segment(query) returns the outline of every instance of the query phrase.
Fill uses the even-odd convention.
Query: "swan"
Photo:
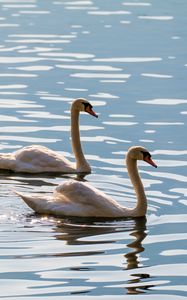
[[[158,167],[153,161],[149,152],[145,148],[138,146],[134,146],[129,149],[126,156],[126,163],[129,176],[134,187],[137,198],[137,203],[135,208],[127,208],[122,206],[108,195],[87,183],[73,180],[66,181],[56,187],[52,195],[48,196],[26,194],[15,191],[25,202],[28,206],[36,212],[42,214],[46,214],[60,216],[92,217],[102,217],[106,218],[110,217],[114,218],[121,217],[138,217],[145,216],[147,209],[147,200],[145,195],[144,188],[139,175],[137,165],[137,160],[143,160],[155,167]]]
[[[0,169],[6,170],[10,170],[15,172],[38,173],[49,172],[72,173],[76,173],[80,172],[89,173],[91,172],[91,168],[89,164],[86,160],[83,153],[80,140],[79,125],[79,113],[82,111],[86,112],[94,117],[98,117],[94,111],[93,112],[92,106],[86,99],[80,98],[75,100],[74,100],[71,106],[71,128],[72,148],[75,156],[76,164],[74,164],[67,159],[62,155],[46,147],[39,145],[32,145],[24,147],[12,153],[6,153],[0,154]]]

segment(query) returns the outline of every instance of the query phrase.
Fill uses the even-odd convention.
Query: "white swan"
[[[82,172],[89,173],[91,172],[91,168],[89,164],[86,160],[83,153],[80,140],[79,125],[79,112],[83,111],[88,113],[96,117],[98,117],[92,109],[92,105],[85,99],[77,99],[72,103],[71,110],[71,128],[72,148],[75,155],[76,164],[74,164],[67,159],[62,155],[46,147],[38,145],[33,145],[24,147],[12,153],[0,153],[0,169],[9,170],[16,172],[36,173],[49,172],[72,173]]]
[[[144,148],[139,146],[129,148],[126,158],[126,163],[129,176],[134,187],[137,198],[137,204],[135,208],[125,208],[109,196],[88,184],[88,183],[70,180],[63,183],[58,186],[57,187],[51,196],[33,195],[16,192],[25,201],[28,206],[38,213],[55,215],[60,216],[96,217],[136,217],[145,216],[147,209],[147,200],[145,195],[144,188],[139,175],[137,165],[137,160],[143,160],[155,167],[157,167],[155,163],[152,161],[150,153]]]

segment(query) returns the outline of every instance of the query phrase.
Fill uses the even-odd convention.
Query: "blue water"
[[[67,1],[59,0],[40,1],[36,0],[0,0],[0,120],[1,124],[0,151],[5,153],[13,151],[30,144],[42,144],[64,154],[74,162],[69,136],[70,116],[69,111],[72,100],[79,97],[87,98],[93,105],[99,116],[98,120],[81,114],[81,138],[86,156],[92,167],[93,172],[84,179],[112,196],[122,204],[129,207],[135,205],[136,199],[124,165],[124,154],[131,145],[141,145],[149,149],[159,169],[154,169],[143,163],[139,165],[148,200],[148,211],[146,219],[110,220],[60,219],[35,215],[12,190],[51,193],[60,182],[76,176],[26,175],[1,172],[0,203],[1,212],[0,219],[0,299],[76,299],[139,299],[186,299],[187,291],[186,238],[187,178],[186,174],[187,160],[186,126],[187,106],[186,80],[187,76],[187,21],[186,17],[187,1],[155,0],[146,1],[98,0]]]

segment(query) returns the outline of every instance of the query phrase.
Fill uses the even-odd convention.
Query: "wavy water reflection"
[[[29,240],[24,236],[24,232],[19,232],[19,238],[14,248],[15,256],[9,255],[9,251],[2,255],[6,261],[14,261],[14,269],[16,273],[17,281],[14,281],[14,294],[11,292],[4,294],[7,288],[6,283],[2,292],[2,296],[11,296],[11,294],[15,296],[30,295],[42,295],[49,293],[54,296],[58,295],[59,291],[63,295],[86,292],[95,295],[99,292],[101,283],[104,278],[104,286],[103,287],[107,294],[115,288],[109,286],[115,283],[110,280],[110,276],[105,275],[114,272],[120,275],[123,270],[123,265],[119,262],[126,257],[127,263],[127,269],[138,268],[137,254],[143,251],[141,243],[145,236],[144,232],[145,228],[145,221],[143,220],[136,222],[128,221],[123,224],[123,222],[117,223],[99,223],[91,221],[85,227],[85,222],[72,223],[67,220],[65,222],[59,221],[54,229],[53,243],[51,244],[48,234],[43,232],[42,245],[41,249],[41,239]],[[128,238],[128,231],[132,229],[132,235],[135,236],[135,241],[126,246],[131,250],[124,256],[122,254],[126,247],[120,243],[116,245],[116,240],[110,240],[114,232],[118,234],[123,233],[124,237]],[[110,258],[112,253],[117,251],[119,256],[112,271],[111,267]],[[10,285],[13,279],[6,272],[2,265],[2,270],[4,277]],[[25,281],[21,288],[16,289],[16,284],[24,275]],[[51,257],[53,261],[52,266],[44,267],[44,262]],[[21,258],[23,265],[22,270],[16,271],[16,266]],[[123,276],[123,282],[129,279],[130,272]],[[29,279],[30,276],[35,277],[35,282]],[[6,241],[2,241],[1,246],[6,245]],[[94,239],[95,236],[100,237],[100,240]],[[115,284],[121,284],[120,279]],[[34,241],[35,248],[31,248]],[[45,244],[48,245],[44,253]],[[71,262],[72,263],[66,258],[71,257]],[[32,265],[28,262],[32,259]],[[105,260],[101,259],[104,254]],[[27,288],[33,286],[32,290]],[[115,265],[119,263],[119,268]],[[55,286],[59,284],[59,289]],[[31,229],[34,225],[35,224],[31,224]],[[130,282],[128,284],[130,291]],[[103,241],[102,236],[105,238]]]

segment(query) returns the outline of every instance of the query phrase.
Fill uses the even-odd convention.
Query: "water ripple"
[[[138,18],[140,19],[151,20],[164,21],[168,21],[173,20],[173,16],[139,16]]]
[[[8,133],[19,132],[30,132],[47,131],[61,131],[70,132],[70,126],[53,126],[49,127],[31,126],[2,126],[1,129],[2,132],[5,133],[10,132]],[[103,129],[103,127],[95,126],[87,126],[81,125],[80,128],[81,131],[99,130]]]
[[[132,75],[128,74],[113,74],[97,73],[75,73],[70,75],[71,77],[88,78],[111,78],[115,79],[116,78],[123,79],[127,79]]]
[[[125,63],[123,62],[128,63],[137,63],[150,62],[161,61],[162,59],[163,58],[155,57],[113,57],[111,58],[97,58],[93,59],[93,61],[100,62],[115,62],[120,63],[118,62]]]
[[[153,4],[146,2],[125,2],[121,4],[124,4],[122,5],[129,6],[150,6]]]
[[[37,77],[37,75],[35,74],[26,74],[12,73],[2,73],[4,74],[0,74],[0,77],[10,77],[25,78],[30,78]]]
[[[69,53],[62,52],[64,53],[59,52],[55,53],[53,52],[49,52],[51,53],[39,53],[40,56],[55,57],[55,58],[64,57],[72,57],[76,59],[89,59],[94,57],[96,55],[85,53],[73,53],[67,52]]]
[[[8,57],[2,57],[1,55],[0,59],[0,63],[3,64],[13,64],[11,63],[15,64],[13,63],[17,64],[16,63],[37,62],[43,60],[42,58],[30,57],[12,57],[6,56]]]
[[[114,15],[128,15],[132,13],[129,11],[120,10],[118,11],[104,11],[98,10],[100,11],[89,11],[88,14],[93,15],[109,16]]]
[[[116,68],[111,66],[91,65],[57,65],[55,66],[63,69],[69,69],[80,70],[97,71],[119,71],[123,70],[120,68]]]
[[[142,73],[141,76],[147,77],[158,78],[166,79],[173,78],[173,76],[171,75],[157,74],[146,73]]]
[[[42,105],[36,104],[36,103],[32,101],[13,99],[0,99],[0,107],[3,108],[34,108],[45,107]]]
[[[187,100],[183,99],[169,99],[165,98],[167,99],[160,99],[144,100],[139,100],[136,102],[145,104],[158,105],[173,105],[186,104],[187,102]]]

